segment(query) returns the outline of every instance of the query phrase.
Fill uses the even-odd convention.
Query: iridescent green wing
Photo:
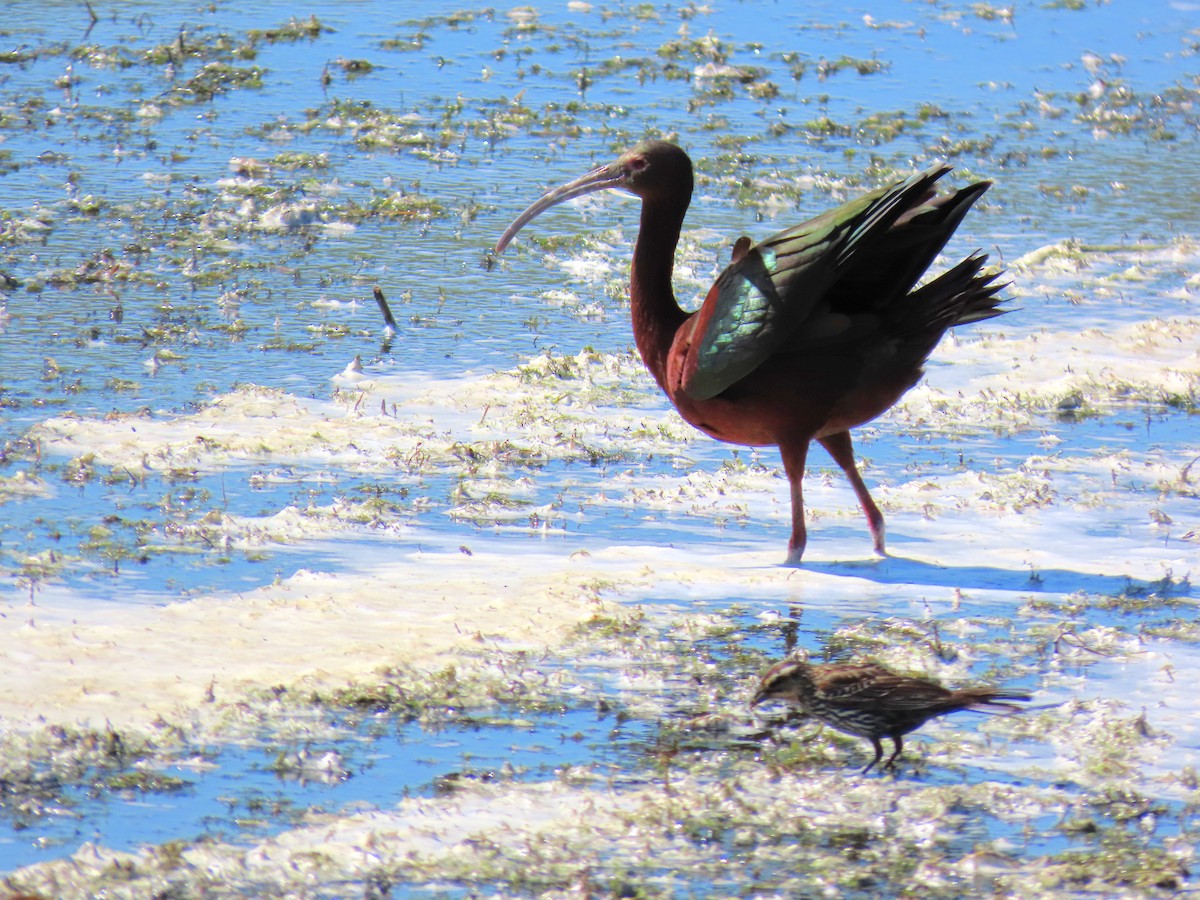
[[[904,212],[929,198],[935,180],[950,170],[947,166],[937,166],[907,180],[873,191],[797,226],[778,233],[748,250],[722,273],[704,301],[692,332],[696,336],[683,370],[683,386],[688,395],[698,400],[716,396],[751,372],[789,340],[804,323],[822,310],[823,296],[864,251],[884,235]]]

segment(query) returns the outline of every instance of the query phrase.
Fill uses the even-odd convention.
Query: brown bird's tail
[[[991,688],[967,688],[953,691],[948,700],[957,709],[971,709],[983,712],[994,712],[1008,714],[1025,711],[1013,701],[1031,701],[1033,696],[1025,693]]]

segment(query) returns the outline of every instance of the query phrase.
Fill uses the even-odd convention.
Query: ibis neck
[[[640,227],[633,254],[630,291],[634,336],[643,361],[661,387],[665,387],[668,354],[677,331],[687,317],[676,301],[672,285],[674,256],[689,198],[685,198],[682,204],[659,200],[643,202]]]

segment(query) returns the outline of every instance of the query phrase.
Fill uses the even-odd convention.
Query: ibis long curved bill
[[[492,253],[498,256],[502,253],[521,229],[545,210],[569,200],[588,194],[609,189],[624,187],[624,174],[614,163],[598,167],[577,179],[550,190],[532,204],[512,222],[494,246]]]

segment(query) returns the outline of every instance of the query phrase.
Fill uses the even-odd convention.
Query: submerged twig
[[[99,19],[89,0],[84,0],[84,5],[88,12],[90,19],[89,24],[83,35],[83,39],[86,40],[95,26],[99,21]]]
[[[394,332],[398,331],[397,325],[389,305],[381,289],[377,285],[373,291],[375,299],[381,311],[386,325]]]

